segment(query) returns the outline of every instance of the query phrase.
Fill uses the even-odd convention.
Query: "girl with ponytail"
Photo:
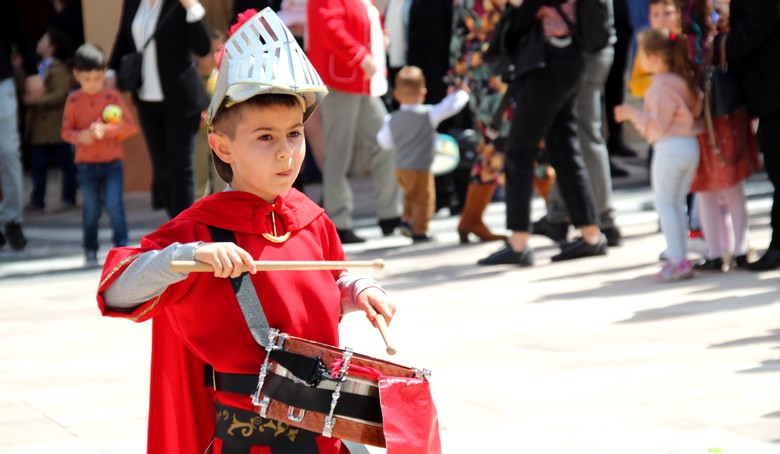
[[[688,51],[688,39],[685,35],[672,32],[668,28],[643,30],[639,37],[639,59],[643,69],[653,74],[652,83],[646,94],[642,111],[625,104],[615,107],[615,117],[617,121],[631,121],[648,142],[654,145],[651,178],[656,207],[667,244],[668,260],[661,271],[654,277],[663,282],[691,278],[694,273],[692,264],[686,259],[686,243],[688,223],[685,211],[685,202],[699,162],[699,147],[697,136],[704,130],[700,116],[702,112],[702,93],[698,86]]]

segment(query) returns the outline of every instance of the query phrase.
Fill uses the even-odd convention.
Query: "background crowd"
[[[561,246],[555,261],[602,255],[623,242],[612,201],[612,179],[628,175],[619,158],[637,155],[624,138],[626,120],[649,142],[648,164],[668,250],[661,254],[667,263],[658,277],[662,280],[690,277],[692,270],[723,271],[735,266],[758,271],[780,267],[780,205],[776,191],[772,212],[773,239],[757,262],[751,254],[742,181],[762,167],[775,187],[780,177],[780,62],[780,5],[762,0],[609,0],[609,40],[602,48],[586,52],[574,38],[579,7],[592,0],[234,0],[230,6],[231,19],[248,8],[272,7],[291,29],[329,89],[329,95],[306,125],[308,157],[298,182],[322,181],[322,203],[344,244],[366,241],[353,232],[354,202],[348,175],[368,172],[375,186],[377,224],[384,235],[404,234],[416,241],[430,241],[425,228],[433,213],[444,208],[459,217],[460,242],[506,240],[496,252],[478,262],[482,265],[534,265],[529,234],[546,235]],[[213,61],[225,32],[208,25],[209,10],[197,0],[124,0],[113,49],[106,49],[106,87],[113,90],[123,57],[141,51],[141,85],[126,90],[152,161],[151,208],[164,209],[171,219],[201,197],[225,188],[211,166],[202,118],[218,70]],[[78,190],[91,226],[96,213],[85,192],[106,190],[85,185],[78,150],[85,142],[65,140],[60,131],[68,97],[84,87],[72,77],[74,51],[85,42],[80,1],[54,0],[47,30],[39,37],[28,36],[13,0],[0,22],[0,163],[2,244],[24,249],[23,214],[44,213],[49,161],[56,161],[61,172],[61,205],[53,210],[76,208]],[[512,15],[514,41],[536,32],[543,52],[542,63],[512,80],[490,72],[484,54],[508,8]],[[453,136],[460,147],[460,166],[437,176],[414,164],[414,185],[398,166],[399,146],[413,147],[426,164],[434,154],[432,135],[436,131]],[[681,72],[673,61],[654,69],[641,63],[666,54],[636,36],[646,28],[662,31],[666,45],[677,43],[688,66]],[[743,98],[733,110],[713,113],[710,85],[724,74],[734,75]],[[390,140],[391,146],[381,146],[383,125],[394,131],[392,112],[423,112],[423,127],[414,128],[415,140]],[[658,110],[670,96],[660,87],[668,72],[690,80],[690,104]],[[506,232],[491,232],[482,221],[483,211],[499,195],[507,204]],[[396,77],[413,66],[422,75],[421,97],[397,93]],[[685,264],[684,238],[703,232],[708,250],[701,262]],[[686,171],[677,179],[667,157],[682,153],[668,143],[681,137],[691,138]],[[539,221],[530,219],[530,202],[535,193],[545,198],[548,212]],[[31,194],[23,194],[22,149],[29,150]],[[623,109],[628,81],[632,98],[644,99],[644,107],[631,114]],[[462,111],[443,104],[457,90],[468,95]],[[98,245],[84,239],[89,262]],[[133,114],[124,107],[124,121],[133,122]],[[569,242],[572,225],[580,234]]]

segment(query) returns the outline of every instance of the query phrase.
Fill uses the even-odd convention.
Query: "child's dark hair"
[[[57,28],[49,28],[46,32],[50,43],[54,49],[53,56],[56,59],[62,62],[66,62],[71,58],[73,50],[72,47],[71,40],[65,32]]]
[[[223,104],[217,111],[210,127],[210,131],[224,134],[231,140],[235,139],[236,129],[237,125],[241,118],[242,113],[247,107],[252,106],[260,108],[275,106],[289,107],[300,109],[303,117],[303,108],[301,102],[295,95],[274,93],[257,95],[247,100],[228,107]],[[215,169],[222,180],[228,183],[232,181],[233,173],[230,165],[222,161],[212,150],[212,158]]]
[[[106,63],[104,53],[100,47],[91,43],[85,43],[77,49],[74,55],[72,63],[73,69],[77,71],[83,71],[102,70],[106,69]]]
[[[639,35],[639,44],[642,50],[648,55],[658,55],[668,67],[670,71],[679,75],[684,79],[691,93],[696,93],[698,88],[692,67],[688,52],[686,35],[672,33],[668,28],[655,29],[650,28],[642,30]]]

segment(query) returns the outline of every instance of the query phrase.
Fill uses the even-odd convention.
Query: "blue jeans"
[[[700,156],[699,144],[695,137],[683,137],[669,136],[659,140],[655,145],[652,166],[651,182],[655,200],[656,209],[659,215],[662,230],[666,240],[669,260],[675,263],[686,257],[686,241],[688,229],[688,220],[685,212],[686,198],[694,178]]]
[[[123,171],[122,162],[118,160],[106,163],[98,163],[78,164],[78,177],[83,199],[83,213],[82,220],[83,238],[82,247],[88,251],[96,251],[98,247],[98,223],[104,206],[109,217],[114,247],[126,246],[128,237],[123,198]]]
[[[62,191],[61,198],[64,203],[70,205],[75,205],[76,201],[76,168],[74,162],[74,156],[73,147],[67,143],[57,143],[53,144],[41,144],[33,146],[31,161],[31,172],[32,190],[30,202],[34,206],[40,208],[44,208],[46,191],[48,166],[50,156],[55,155],[60,168],[62,181]]]

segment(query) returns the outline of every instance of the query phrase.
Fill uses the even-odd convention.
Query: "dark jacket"
[[[452,33],[452,21],[453,13],[452,0],[413,0],[410,9],[407,60],[409,64],[420,67],[426,78],[428,92],[424,103],[433,104],[440,102],[447,95],[447,88],[444,78],[449,68],[449,49]]]
[[[10,58],[13,46],[20,53],[23,59],[25,74],[32,75],[37,73],[36,63],[37,59],[34,52],[34,48],[23,26],[17,5],[15,1],[4,2],[4,9],[0,15],[0,81],[12,76],[11,58]]]
[[[178,0],[162,0],[163,4],[157,26],[157,32],[155,36],[158,69],[165,102],[185,115],[191,115],[199,113],[208,106],[209,99],[191,54],[205,56],[210,52],[211,44],[210,34],[204,19],[193,23],[186,22],[186,12]],[[111,69],[118,70],[122,55],[137,51],[132,35],[131,26],[140,4],[140,0],[124,0],[119,28],[111,55],[109,65]],[[137,102],[137,95],[133,94],[133,99]]]
[[[54,61],[46,72],[44,79],[45,90],[43,95],[32,105],[28,106],[25,137],[32,145],[60,143],[64,142],[60,134],[64,108],[72,83],[70,71],[64,64],[58,61]]]
[[[741,70],[744,81],[748,111],[752,117],[761,117],[767,115],[780,113],[780,0],[732,0],[730,8],[730,31],[726,43],[727,61]]]

